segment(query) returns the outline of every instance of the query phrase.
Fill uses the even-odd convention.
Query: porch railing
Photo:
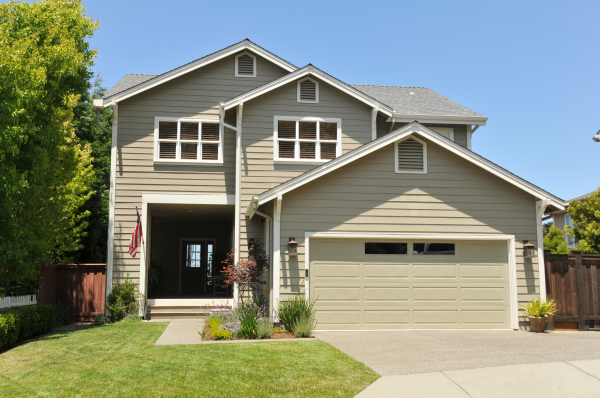
[[[17,296],[11,297],[11,296],[0,298],[0,309],[20,306],[35,305],[37,304],[37,299],[36,295],[27,295],[25,296]]]

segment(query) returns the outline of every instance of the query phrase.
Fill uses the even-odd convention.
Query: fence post
[[[545,269],[544,271],[546,276],[545,280],[546,286],[546,298],[547,300],[551,299],[555,299],[556,303],[555,294],[557,293],[553,291],[552,267],[551,254],[551,250],[544,250],[544,255]],[[554,330],[554,316],[549,314],[548,318],[548,322],[547,329],[550,330]]]
[[[583,268],[581,250],[572,250],[572,252],[575,256],[575,262],[576,284],[577,293],[578,299],[578,309],[579,327],[579,331],[585,331],[585,291],[584,270]]]

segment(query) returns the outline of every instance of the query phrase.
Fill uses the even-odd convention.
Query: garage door
[[[309,281],[310,297],[317,299],[317,329],[323,330],[380,329],[510,329],[510,305],[507,241],[416,241],[400,240],[394,241],[310,238],[310,264]]]

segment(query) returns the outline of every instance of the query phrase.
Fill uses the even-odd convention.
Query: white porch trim
[[[117,142],[118,120],[118,105],[116,102],[113,107],[112,139],[111,140],[111,155],[110,182],[109,189],[110,193],[109,198],[109,210],[107,246],[107,265],[105,291],[106,297],[112,292],[113,278],[114,248],[114,235],[115,215],[116,189],[116,176]]]
[[[506,241],[508,250],[509,285],[510,307],[511,329],[517,330],[519,325],[518,316],[517,280],[516,267],[515,235],[475,234],[441,234],[419,233],[349,233],[327,232],[305,232],[305,269],[310,271],[309,245],[311,238],[370,238],[393,239],[423,239],[432,240],[436,239],[455,240],[487,240]],[[308,300],[310,297],[310,290],[309,277],[305,277],[305,295]]]
[[[172,298],[158,298],[156,299],[147,299],[147,306],[159,307],[162,306],[195,306],[199,307],[204,306],[223,305],[232,306],[234,301],[233,299],[215,298],[202,299],[184,298],[180,299]]]

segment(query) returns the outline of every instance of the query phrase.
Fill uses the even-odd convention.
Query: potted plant
[[[557,310],[556,305],[553,299],[548,301],[544,300],[538,300],[534,299],[523,306],[523,304],[521,307],[525,312],[529,319],[531,331],[536,333],[545,331],[547,319],[546,317],[549,315],[553,315]]]

